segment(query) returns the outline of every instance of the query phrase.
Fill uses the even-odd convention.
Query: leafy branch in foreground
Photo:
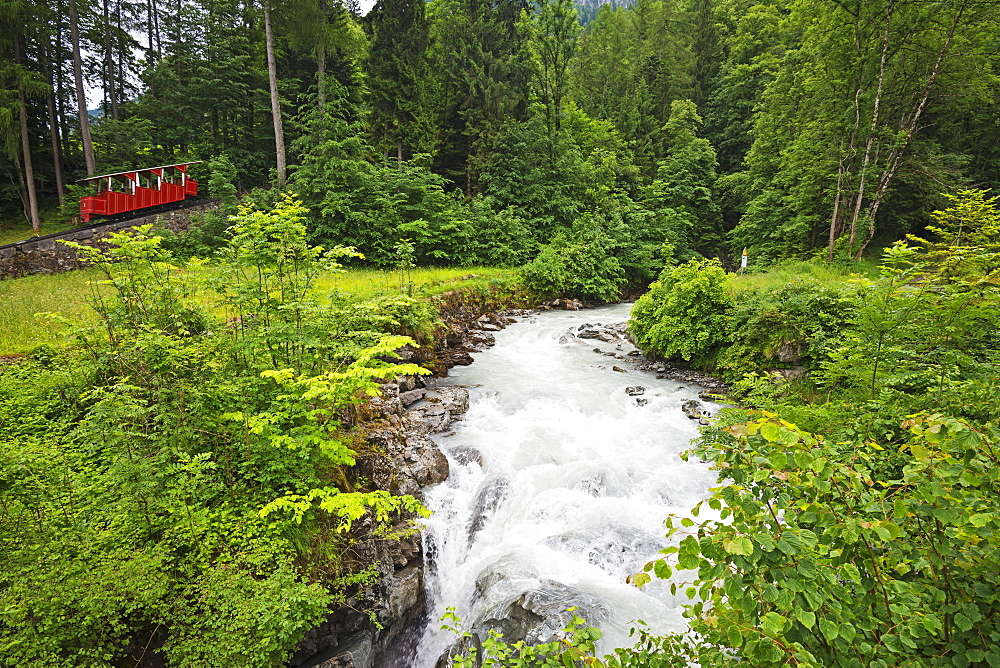
[[[528,645],[522,641],[507,643],[497,631],[491,630],[486,639],[480,639],[474,633],[461,630],[461,620],[452,608],[444,615],[442,628],[453,632],[461,638],[451,653],[454,668],[500,667],[505,668],[580,668],[602,666],[601,661],[594,656],[595,644],[602,636],[600,630],[586,625],[586,621],[574,613],[577,608],[569,608],[568,612],[572,613],[572,619],[560,636],[549,642],[536,645]]]
[[[718,516],[701,522],[668,519],[669,534],[681,540],[632,579],[640,586],[654,575],[671,578],[674,569],[697,572],[692,582],[671,584],[674,592],[685,590],[694,601],[685,612],[692,626],[688,634],[653,639],[659,655],[704,666],[942,666],[1000,665],[1000,572],[997,567],[1000,550],[1000,469],[996,449],[1000,436],[996,425],[980,429],[941,415],[914,415],[903,423],[911,438],[900,449],[908,461],[897,479],[881,480],[871,474],[882,448],[875,442],[858,443],[846,458],[840,447],[767,413],[762,418],[728,428],[704,439],[692,454],[714,462],[724,482],[707,502]]]

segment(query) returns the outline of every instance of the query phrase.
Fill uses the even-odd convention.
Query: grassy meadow
[[[41,345],[63,345],[69,341],[64,320],[80,325],[97,325],[98,319],[90,304],[97,291],[106,290],[99,282],[104,278],[98,269],[89,269],[58,274],[32,276],[0,282],[0,356],[22,355]],[[499,280],[511,274],[508,269],[478,268],[415,268],[402,275],[397,271],[383,271],[372,269],[354,269],[341,273],[328,273],[319,278],[316,289],[321,296],[335,290],[353,299],[360,301],[405,290],[417,295],[431,295]],[[58,319],[46,314],[58,314]]]
[[[831,264],[820,261],[800,260],[782,262],[764,271],[751,271],[747,273],[735,273],[727,275],[727,285],[732,292],[740,292],[748,290],[762,290],[781,287],[790,283],[808,278],[825,285],[831,286],[862,278],[875,278],[878,274],[877,262],[872,260],[839,264]]]

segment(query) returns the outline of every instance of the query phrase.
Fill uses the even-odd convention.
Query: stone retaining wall
[[[166,212],[74,230],[0,248],[0,280],[20,277],[33,274],[56,273],[82,268],[87,264],[76,251],[58,241],[74,241],[85,245],[107,248],[101,241],[111,233],[127,228],[149,224],[179,232],[187,230],[191,222],[192,215],[218,208],[218,200],[210,200],[193,206]]]

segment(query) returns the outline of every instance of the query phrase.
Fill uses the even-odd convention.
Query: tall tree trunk
[[[286,180],[286,161],[282,119],[277,83],[276,65],[274,49],[274,41],[270,5],[270,0],[264,0],[264,9],[266,50],[271,102],[276,150],[277,179],[279,187],[284,187]]]
[[[910,140],[918,127],[919,121],[928,102],[929,97],[962,17],[969,4],[964,1],[958,8],[940,49],[934,64],[926,79],[920,99],[910,118],[905,120],[900,129],[903,135],[903,140],[893,147],[889,155],[887,166],[880,176],[874,196],[868,206],[867,217],[869,221],[869,229],[855,256],[859,261],[875,233],[875,217],[901,163]]]
[[[152,13],[153,26],[155,37],[157,61],[162,60],[163,56],[162,47],[162,41],[160,31],[159,13],[156,9],[156,0],[150,0],[150,5]]]
[[[21,141],[26,187],[28,198],[28,215],[33,231],[37,234],[41,227],[38,206],[30,144],[29,129],[25,95],[23,85],[18,84],[18,109],[20,124]],[[21,55],[20,38],[15,36],[14,42],[15,58],[17,64],[21,65]]]
[[[52,57],[51,37],[47,35],[43,51],[42,63],[45,76],[50,88],[46,97],[50,139],[52,148],[54,173],[59,204],[63,205],[66,195],[62,169],[62,159],[59,140],[60,130],[57,120],[54,93],[55,88],[53,79],[51,63]]]
[[[21,131],[21,140],[25,175],[29,204],[29,216],[32,228],[37,235],[41,227],[38,207],[29,137],[29,132],[24,91],[19,86],[18,93],[19,111]]]
[[[154,35],[154,23],[153,19],[154,9],[153,0],[147,0],[147,16],[146,25],[148,49],[147,47],[148,58],[151,63],[155,62],[154,57],[155,50]]]
[[[116,88],[118,101],[123,103],[126,99],[126,92],[124,85],[126,81],[125,72],[125,51],[123,48],[122,36],[124,32],[122,28],[122,0],[116,0],[116,40],[115,42],[117,54],[117,74],[118,78]]]
[[[55,42],[53,49],[53,56],[51,60],[55,82],[55,101],[58,132],[60,143],[61,154],[65,155],[71,152],[69,141],[69,133],[67,126],[64,102],[65,98],[64,94],[63,59],[63,31],[62,16],[58,13],[56,17]]]
[[[79,118],[85,163],[88,176],[93,176],[96,169],[89,123],[89,119],[83,79],[78,23],[75,0],[68,0],[72,46],[73,50],[74,73],[79,113]]]
[[[887,3],[882,38],[882,47],[876,88],[869,132],[866,142],[865,152],[860,171],[860,179],[853,213],[851,219],[850,247],[854,248],[857,232],[857,227],[863,202],[866,194],[866,184],[869,167],[872,163],[872,151],[874,147],[880,116],[880,106],[884,87],[886,68],[890,43],[890,32],[894,3],[891,1]],[[860,260],[860,253],[864,248],[864,244],[857,256]],[[874,228],[874,219],[869,226]]]

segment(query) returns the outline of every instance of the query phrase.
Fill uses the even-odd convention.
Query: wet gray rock
[[[703,418],[703,405],[697,400],[691,399],[684,402],[681,406],[681,410],[689,419],[696,420]]]
[[[384,614],[397,627],[394,632],[390,628],[390,635],[396,635],[412,621],[423,613],[425,604],[423,577],[423,565],[416,561],[394,572],[388,601]]]
[[[402,462],[397,461],[397,465],[420,487],[437,484],[447,479],[450,469],[447,458],[440,450],[434,442],[425,435],[414,435],[406,438],[406,448],[403,453]]]
[[[425,399],[429,402],[442,407],[453,415],[458,415],[466,413],[469,407],[469,394],[467,389],[455,386],[443,386],[428,390]]]
[[[627,373],[627,370],[616,365],[612,366],[612,370],[618,372],[623,373]]]
[[[779,384],[800,379],[808,375],[808,371],[806,367],[802,366],[795,366],[789,369],[776,369],[766,371],[766,374],[772,378],[775,382]]]
[[[439,433],[447,430],[456,416],[464,414],[468,409],[468,391],[463,388],[446,386],[426,390],[424,395],[425,403],[410,409],[407,414],[418,422],[422,422],[426,428],[422,433]]]
[[[635,403],[639,406],[643,406],[647,405],[648,401],[648,399],[644,398],[637,398]]]
[[[422,553],[422,536],[419,530],[407,522],[401,522],[393,526],[392,533],[400,538],[393,546],[393,562],[397,568],[403,567],[417,559]]]
[[[608,618],[610,611],[602,601],[576,588],[550,580],[543,580],[539,585],[521,593],[512,600],[484,612],[474,623],[472,629],[481,637],[486,637],[491,629],[500,632],[508,642],[522,641],[534,645],[554,640],[572,619],[572,615],[577,614],[595,627]],[[489,587],[490,573],[482,582],[477,581],[477,590],[486,591]],[[578,608],[574,614],[566,611],[571,607]]]
[[[475,361],[469,353],[462,351],[456,353],[449,358],[449,362],[455,366],[465,366],[470,365]]]
[[[503,478],[498,478],[488,482],[478,494],[473,512],[469,523],[468,534],[470,544],[476,535],[493,515],[499,506],[507,497],[509,482]]]
[[[407,407],[425,397],[427,390],[423,388],[419,388],[399,393],[399,399],[403,407]]]
[[[481,466],[483,465],[482,453],[478,450],[474,448],[466,446],[458,446],[451,453],[455,460],[462,465],[467,465],[475,463]]]
[[[625,392],[630,396],[638,396],[644,394],[646,389],[642,386],[631,386],[625,388]]]
[[[372,668],[374,656],[374,646],[372,634],[368,632],[361,632],[349,638],[337,648],[337,655],[318,664],[316,668]]]
[[[791,342],[785,342],[778,347],[775,351],[775,355],[780,363],[793,363],[798,362],[801,358],[801,347],[799,344]]]

